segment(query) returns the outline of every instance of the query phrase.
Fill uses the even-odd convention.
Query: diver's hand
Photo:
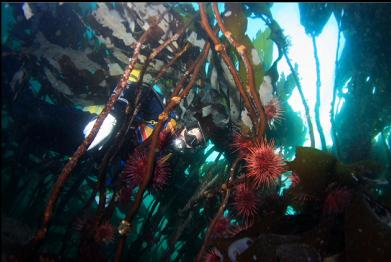
[[[117,122],[116,118],[112,115],[108,114],[100,128],[95,138],[87,150],[90,150],[103,142],[101,141],[103,141],[108,138]],[[87,124],[83,131],[84,137],[86,138],[90,133],[96,121],[96,119],[94,119]]]

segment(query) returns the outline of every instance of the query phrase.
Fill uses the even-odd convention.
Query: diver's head
[[[193,151],[198,149],[202,147],[206,144],[204,134],[200,125],[198,121],[191,121],[193,122],[186,123],[177,133],[175,137],[172,142],[172,147],[173,147],[175,151],[185,153],[183,152]]]

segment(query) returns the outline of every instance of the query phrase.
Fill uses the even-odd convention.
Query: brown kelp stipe
[[[134,204],[127,214],[125,218],[121,223],[119,229],[120,237],[115,256],[115,261],[120,261],[124,244],[125,244],[126,238],[132,226],[131,222],[138,211],[145,191],[152,178],[152,176],[154,165],[154,161],[160,132],[162,129],[164,124],[172,110],[180,103],[183,98],[187,96],[197,79],[201,66],[203,66],[209,52],[210,44],[206,43],[200,56],[193,64],[190,68],[192,71],[188,70],[185,74],[180,82],[175,89],[168,104],[159,116],[159,120],[152,134],[152,139],[148,154],[146,174],[142,184],[136,196],[135,202]],[[192,78],[182,92],[179,94],[181,87],[184,83],[184,79],[192,72]]]
[[[250,61],[247,48],[242,44],[235,40],[231,32],[225,27],[218,9],[217,3],[215,1],[213,4],[213,8],[218,24],[224,35],[229,41],[236,49],[243,61],[245,65],[247,76],[247,83],[251,94],[254,101],[260,118],[257,134],[258,137],[262,137],[264,133],[266,124],[265,119],[265,111],[260,99],[259,94],[255,89],[254,70],[251,62]]]
[[[102,111],[99,115],[90,133],[80,146],[76,150],[63,169],[53,187],[45,210],[43,216],[43,222],[41,226],[37,231],[27,247],[27,252],[29,252],[39,248],[47,234],[55,205],[61,192],[62,188],[69,177],[72,171],[77,164],[82,155],[86,152],[90,144],[92,143],[105,119],[110,112],[115,102],[126,87],[128,79],[138,59],[143,44],[147,41],[154,26],[158,25],[163,17],[163,14],[154,25],[144,32],[137,43],[131,60],[120,80],[114,90],[112,95]]]
[[[254,130],[258,125],[258,123],[255,111],[248,96],[246,91],[245,91],[238,75],[233,64],[226,51],[224,44],[221,43],[212,30],[209,24],[206,14],[204,3],[198,3],[200,8],[202,26],[208,35],[212,40],[214,44],[216,51],[221,54],[222,57],[233,77],[236,85],[243,99],[244,104],[246,108],[250,115],[250,118],[252,122],[253,128]]]
[[[145,62],[141,71],[137,84],[143,83],[145,72],[146,72],[151,61],[157,57],[167,46],[173,42],[178,40],[184,33],[194,19],[190,19],[179,31],[169,38],[156,48],[152,50]],[[106,202],[106,190],[104,187],[105,176],[105,172],[102,172],[100,176],[99,183],[99,194],[98,217],[96,223],[98,223],[103,214],[104,209]],[[127,124],[128,128],[132,124],[134,120],[140,109],[141,104],[139,103],[141,98],[141,88],[138,93],[136,98],[134,112],[129,124]],[[125,138],[121,136],[122,144]],[[106,155],[111,155],[112,155],[110,150]],[[119,148],[117,146],[113,148]],[[106,160],[106,156],[105,156],[104,160]],[[108,161],[103,161],[102,161],[104,163]]]
[[[208,230],[205,236],[203,244],[197,256],[196,261],[198,262],[202,260],[203,256],[204,253],[209,241],[211,233],[215,224],[216,224],[217,219],[223,215],[229,198],[231,189],[230,188],[225,186],[223,192],[225,195],[223,200],[220,206],[218,211],[213,219],[209,225]],[[235,174],[237,170],[238,164],[242,158],[238,157],[234,161],[230,170],[230,175],[228,179],[223,186],[229,184],[227,183],[234,180],[234,178]]]
[[[176,63],[176,62],[184,53],[188,51],[190,47],[190,43],[186,43],[182,50],[178,52],[175,56],[169,63],[164,65],[161,69],[153,83],[156,84],[158,81],[162,76],[172,65]]]

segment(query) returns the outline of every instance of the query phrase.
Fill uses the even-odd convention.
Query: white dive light
[[[185,141],[184,141],[181,139],[177,138],[173,140],[173,144],[175,149],[179,151],[183,150],[185,147]]]

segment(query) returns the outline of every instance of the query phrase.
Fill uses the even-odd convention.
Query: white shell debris
[[[28,3],[24,3],[22,7],[24,14],[25,17],[28,21],[33,15],[33,13]]]
[[[228,255],[231,261],[236,262],[237,260],[236,261],[237,256],[244,252],[246,250],[252,245],[253,241],[251,238],[247,237],[234,241],[229,247],[228,250]]]

